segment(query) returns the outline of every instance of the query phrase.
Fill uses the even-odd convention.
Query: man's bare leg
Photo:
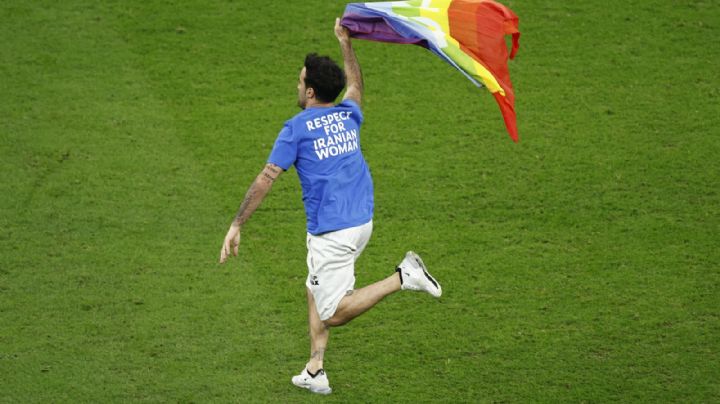
[[[320,320],[312,293],[307,288],[308,317],[311,351],[310,359],[306,367],[310,373],[316,373],[319,369],[323,369],[324,354],[329,338],[329,327],[343,325],[366,311],[375,305],[386,296],[399,290],[401,286],[399,275],[396,273],[380,281],[354,291],[345,296],[340,302],[334,316],[324,322]]]
[[[323,364],[324,354],[329,337],[329,329],[320,319],[313,296],[309,289],[307,289],[308,313],[309,333],[310,337],[311,351],[310,359],[307,365],[307,370],[314,375],[319,369],[323,369]]]
[[[359,289],[358,289],[347,295],[341,300],[335,313],[332,317],[323,323],[328,326],[339,326],[345,324],[374,306],[386,296],[400,290],[402,286],[398,272],[382,280]],[[327,336],[324,341],[327,342]]]

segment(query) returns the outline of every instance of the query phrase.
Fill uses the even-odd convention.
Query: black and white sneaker
[[[428,272],[420,256],[409,250],[403,260],[398,266],[396,270],[400,275],[401,285],[401,290],[423,291],[428,293],[437,298],[442,295],[442,289],[440,285]]]
[[[326,395],[332,392],[327,375],[323,369],[318,370],[315,375],[310,374],[305,367],[300,374],[292,377],[292,383],[296,386],[303,388],[309,389],[311,392]]]

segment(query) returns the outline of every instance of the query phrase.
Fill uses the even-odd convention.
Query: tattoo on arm
[[[269,164],[263,169],[262,174],[262,178],[266,183],[271,184],[277,179],[280,173],[279,167]]]
[[[263,179],[267,182],[272,183],[274,182],[276,178],[266,172],[263,172]]]
[[[239,225],[242,225],[244,221],[243,217],[251,201],[255,195],[254,185],[252,185],[246,194],[244,199],[239,208],[235,218],[235,222]]]
[[[237,225],[242,226],[257,208],[269,191],[275,181],[281,173],[281,169],[277,166],[270,164],[266,165],[261,173],[251,185],[246,194],[244,199],[239,208],[234,221]]]

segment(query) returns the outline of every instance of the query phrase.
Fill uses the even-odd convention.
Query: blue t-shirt
[[[288,170],[294,163],[300,180],[307,219],[307,231],[311,234],[315,235],[365,224],[372,219],[374,203],[372,178],[360,148],[360,126],[363,120],[363,115],[357,103],[349,99],[332,107],[312,107],[304,110],[286,122],[279,134],[267,162]]]

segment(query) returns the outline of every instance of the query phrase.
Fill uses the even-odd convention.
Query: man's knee
[[[323,321],[326,327],[336,327],[341,326],[349,322],[349,319],[344,316],[340,312],[336,312],[332,317],[328,319]]]

